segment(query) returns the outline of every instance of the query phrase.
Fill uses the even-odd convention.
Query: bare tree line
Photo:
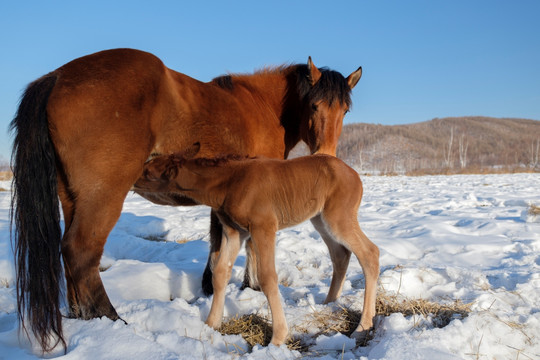
[[[8,171],[10,170],[10,166],[9,161],[5,159],[5,158],[0,155],[0,171]]]
[[[540,121],[521,119],[507,119],[480,117],[461,117],[459,118],[443,118],[415,124],[387,126],[370,124],[352,124],[344,126],[338,149],[338,156],[362,172],[387,173],[408,173],[418,171],[437,173],[468,171],[484,169],[509,168],[525,168],[540,171]]]
[[[435,173],[470,171],[493,168],[523,168],[540,171],[540,121],[520,119],[506,119],[482,117],[461,117],[459,118],[443,118],[415,124],[388,126],[362,123],[345,125],[339,143],[337,155],[360,172],[383,173],[381,174],[422,172]],[[0,156],[0,171],[10,171],[9,161]],[[305,147],[300,146],[290,154],[294,157],[309,153]]]

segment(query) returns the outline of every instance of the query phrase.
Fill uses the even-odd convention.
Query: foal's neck
[[[183,172],[179,173],[177,181],[181,187],[189,189],[185,191],[185,195],[200,203],[211,207],[215,209],[221,207],[225,200],[228,186],[234,179],[235,172],[234,169],[234,162],[216,166],[209,166],[199,165],[194,161],[189,161],[185,166]]]

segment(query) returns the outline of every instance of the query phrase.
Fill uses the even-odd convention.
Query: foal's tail
[[[46,109],[49,97],[56,82],[56,75],[51,73],[30,84],[24,93],[16,115],[11,124],[11,129],[16,135],[14,140],[12,157],[13,183],[13,191],[11,209],[12,240],[15,246],[16,280],[18,311],[19,321],[26,334],[25,315],[30,325],[30,329],[39,341],[44,351],[50,351],[60,342],[66,347],[62,332],[60,305],[61,281],[62,271],[60,249],[61,234],[55,151],[49,133],[48,117]],[[51,336],[57,338],[51,346]]]

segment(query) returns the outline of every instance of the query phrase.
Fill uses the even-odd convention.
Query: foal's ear
[[[151,166],[146,166],[141,177],[147,180],[148,181],[156,181],[160,179],[161,175],[161,173],[154,167],[150,165]]]
[[[185,150],[182,154],[182,157],[186,159],[190,159],[195,157],[200,150],[200,142],[196,142]]]
[[[310,83],[312,86],[316,84],[319,80],[322,74],[321,73],[319,69],[314,65],[310,56],[309,55],[308,62],[308,79]]]
[[[161,175],[160,180],[171,181],[171,180],[176,178],[178,174],[178,165],[173,161],[171,161]]]
[[[352,90],[356,85],[360,79],[362,75],[362,67],[359,67],[357,70],[352,73],[347,77],[347,81],[350,89]]]

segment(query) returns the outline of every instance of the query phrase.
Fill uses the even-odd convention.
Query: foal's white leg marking
[[[211,308],[205,324],[215,329],[219,329],[223,317],[225,294],[226,287],[230,279],[233,265],[240,249],[241,241],[239,232],[224,225],[220,254],[214,267],[212,277],[214,292]]]

